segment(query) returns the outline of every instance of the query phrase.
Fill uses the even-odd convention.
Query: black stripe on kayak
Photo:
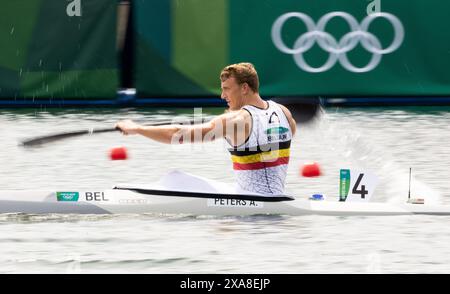
[[[258,154],[262,152],[273,151],[285,149],[290,148],[291,142],[291,140],[288,141],[272,143],[267,144],[249,148],[241,149],[232,148],[228,149],[231,155],[242,156],[253,155]]]
[[[230,199],[243,200],[265,202],[274,202],[291,201],[295,198],[288,196],[260,196],[256,195],[234,194],[216,194],[212,193],[192,192],[173,191],[157,190],[148,189],[132,188],[128,188],[114,187],[114,189],[119,190],[127,190],[135,192],[141,194],[150,195],[165,196],[188,197],[195,198],[218,199]]]

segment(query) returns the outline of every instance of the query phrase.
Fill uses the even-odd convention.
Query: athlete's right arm
[[[202,124],[192,125],[177,125],[149,126],[142,126],[130,120],[119,121],[116,125],[125,135],[131,135],[138,134],[162,143],[171,144],[196,143],[199,142],[205,143],[224,137],[229,138],[231,142],[238,142],[242,132],[240,129],[240,124],[244,125],[245,118],[240,111],[236,112],[226,113],[216,117],[210,121]]]
[[[293,117],[291,113],[288,108],[280,104],[277,105],[279,105],[286,116],[288,120],[292,133],[292,135],[295,135],[296,131],[296,122]]]

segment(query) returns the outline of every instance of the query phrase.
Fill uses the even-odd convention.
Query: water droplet
[[[40,59],[39,66],[40,68],[42,65],[42,59]]]
[[[10,34],[13,35],[15,28],[16,27],[12,27]]]
[[[23,70],[21,67],[19,71],[19,75],[21,78]]]

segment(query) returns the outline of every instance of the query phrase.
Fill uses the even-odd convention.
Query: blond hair
[[[221,81],[225,81],[231,77],[235,78],[238,84],[247,83],[249,87],[254,91],[252,92],[259,93],[259,80],[258,75],[255,68],[253,64],[249,63],[236,63],[238,64],[227,65],[222,71],[220,75]]]

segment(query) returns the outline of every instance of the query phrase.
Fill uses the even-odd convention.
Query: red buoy
[[[111,160],[126,160],[128,157],[127,153],[127,149],[124,147],[115,147],[110,150],[110,156]]]
[[[301,169],[301,173],[303,177],[317,177],[321,175],[321,171],[320,167],[318,163],[314,162],[315,163],[310,163],[304,164],[303,168]]]

